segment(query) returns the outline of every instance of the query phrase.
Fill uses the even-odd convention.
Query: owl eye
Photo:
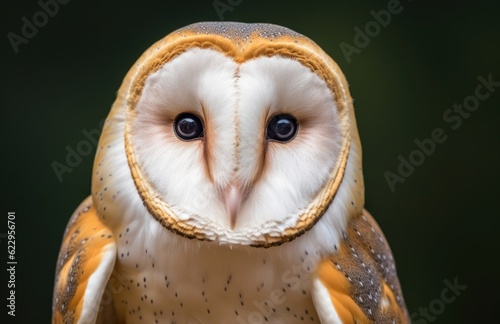
[[[204,135],[204,129],[203,124],[200,119],[196,116],[192,114],[188,113],[182,113],[176,117],[174,124],[174,130],[176,134],[180,139],[185,140],[190,140],[203,137]]]
[[[267,128],[267,139],[283,142],[286,142],[290,140],[294,137],[296,133],[298,128],[297,124],[297,120],[292,116],[287,114],[281,114],[273,117],[269,122]]]

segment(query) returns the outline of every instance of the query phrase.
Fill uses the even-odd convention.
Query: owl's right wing
[[[112,233],[102,222],[99,218],[96,210],[92,205],[92,198],[88,196],[75,211],[67,225],[57,263],[52,310],[52,323],[96,323],[97,318],[102,309],[101,300],[114,267],[116,256],[116,246]]]
[[[323,323],[410,323],[396,271],[392,253],[383,234],[373,218],[367,211],[363,210],[362,215],[351,220],[344,234],[341,243],[337,248],[337,252],[319,263],[313,283],[312,295],[317,313]]]

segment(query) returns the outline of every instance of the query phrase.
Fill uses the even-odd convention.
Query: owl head
[[[364,202],[361,150],[352,103],[346,80],[336,63],[311,40],[289,29],[271,24],[215,23],[206,22],[194,24],[173,32],[149,48],[134,65],[125,78],[104,127],[94,165],[92,188],[93,199],[99,213],[111,229],[154,218],[166,230],[187,238],[226,244],[265,247],[283,244],[313,229],[319,236],[328,235],[331,228],[342,228],[349,216],[361,213]]]

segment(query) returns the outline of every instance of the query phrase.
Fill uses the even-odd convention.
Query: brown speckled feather
[[[73,214],[67,226],[57,262],[52,312],[52,323],[94,323],[99,310],[102,294],[114,266],[115,258],[115,244],[111,232],[99,219],[95,209],[92,205],[92,200],[90,196],[83,201]]]
[[[323,261],[318,268],[318,277],[327,289],[335,309],[343,323],[410,323],[397,275],[392,253],[380,229],[371,215],[365,209],[361,215],[351,220],[336,254]]]

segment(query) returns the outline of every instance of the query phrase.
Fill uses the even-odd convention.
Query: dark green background
[[[498,126],[500,87],[455,131],[442,119],[443,112],[473,93],[480,75],[500,81],[500,39],[499,6],[492,1],[456,1],[451,4],[439,4],[435,1],[401,1],[403,9],[367,46],[348,63],[339,48],[341,42],[353,43],[354,27],[363,28],[372,18],[369,11],[385,9],[388,1],[243,1],[225,14],[223,19],[248,22],[270,22],[286,26],[310,37],[335,59],[346,74],[355,103],[358,124],[364,150],[364,173],[366,185],[366,205],[381,225],[393,249],[408,308],[411,313],[439,298],[446,278],[469,287],[434,320],[438,323],[471,323],[488,322],[497,317],[499,295],[498,240],[499,221],[497,209],[493,207],[498,201],[499,130]],[[40,8],[35,0],[18,2],[8,1],[2,3],[3,29],[2,52],[2,172],[1,201],[2,220],[10,210],[17,213],[17,323],[41,323],[49,321],[54,270],[60,242],[67,220],[79,202],[89,194],[93,153],[83,159],[81,164],[59,182],[51,166],[52,161],[64,162],[67,146],[75,148],[84,137],[81,131],[95,129],[107,114],[123,77],[138,56],[154,42],[175,29],[197,21],[220,20],[211,0],[178,2],[144,1],[90,1],[74,0],[60,7],[59,13],[15,54],[6,36],[8,32],[20,33],[23,15],[31,18]],[[433,128],[442,127],[449,136],[404,183],[398,184],[392,193],[383,176],[384,171],[396,172],[399,155],[408,156],[416,147],[413,140],[429,137]],[[2,260],[6,260],[6,239],[1,237]],[[4,306],[0,306],[1,317],[8,311]],[[5,226],[1,220],[0,233],[5,233]],[[2,280],[2,293],[7,290]]]

